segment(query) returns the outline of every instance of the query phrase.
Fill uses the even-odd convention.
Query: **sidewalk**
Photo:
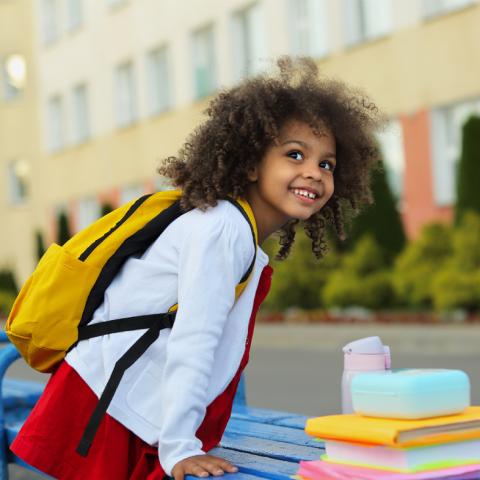
[[[255,326],[254,346],[261,348],[296,349],[326,352],[340,352],[343,345],[353,340],[364,337],[377,335],[381,337],[383,343],[389,345],[394,352],[405,354],[411,353],[420,354],[470,355],[475,354],[480,355],[480,325],[471,324],[445,325],[415,325],[409,324],[405,325],[363,324],[340,324],[336,325],[320,324],[259,324]]]

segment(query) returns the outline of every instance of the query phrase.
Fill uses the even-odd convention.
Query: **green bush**
[[[0,290],[0,317],[7,317],[13,305],[16,296],[14,292]]]
[[[386,268],[385,255],[381,248],[371,235],[365,235],[358,242],[353,251],[345,255],[341,263],[341,267],[330,276],[323,290],[322,295],[325,305],[335,307],[361,306],[372,309],[386,308],[394,305],[396,301],[390,273]]]
[[[66,211],[62,211],[58,214],[57,221],[57,243],[61,246],[67,242],[71,237],[68,217]]]
[[[41,259],[45,252],[45,246],[42,233],[40,230],[36,230],[35,233],[35,246],[37,262]]]
[[[339,262],[338,255],[329,241],[330,250],[323,259],[317,260],[311,250],[311,242],[302,230],[297,233],[295,242],[290,257],[285,261],[277,261],[273,259],[278,249],[278,243],[274,240],[268,241],[264,247],[265,251],[269,254],[274,272],[271,289],[264,306],[267,310],[282,310],[294,306],[307,309],[320,308],[322,304],[321,291],[332,271],[337,268]]]
[[[452,252],[452,228],[442,224],[430,224],[423,228],[418,238],[409,244],[401,255],[396,260],[392,279],[397,296],[407,305],[417,308],[431,308],[433,304],[432,283],[435,276],[442,268]]]
[[[470,311],[480,310],[480,215],[467,211],[463,216],[460,224],[453,232],[453,251],[448,260],[434,278],[432,289],[432,296],[435,309],[439,311],[446,311],[460,308]]]
[[[108,202],[104,202],[106,203],[102,203],[101,208],[101,212],[100,216],[102,217],[110,213],[114,210],[114,208],[112,204]]]
[[[449,311],[457,309],[463,309],[472,312],[480,309],[480,272],[462,272],[455,269],[450,266],[437,274],[433,282],[432,291],[435,309],[438,311]]]
[[[18,293],[18,288],[14,276],[13,271],[7,268],[5,268],[0,270],[0,291],[11,293],[15,295]]]
[[[453,246],[453,256],[451,259],[452,264],[459,270],[471,272],[480,270],[480,214],[468,210],[464,215],[460,224],[454,231]]]

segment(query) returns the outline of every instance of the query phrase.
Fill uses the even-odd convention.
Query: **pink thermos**
[[[342,379],[342,414],[353,413],[351,390],[351,382],[354,375],[363,372],[371,372],[388,371],[391,367],[391,359],[389,347],[383,345],[381,339],[377,336],[363,338],[352,342],[343,347],[344,357],[344,369]]]

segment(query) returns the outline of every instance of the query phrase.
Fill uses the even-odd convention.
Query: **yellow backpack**
[[[98,425],[109,404],[125,370],[137,360],[158,337],[161,329],[172,327],[177,305],[172,306],[168,312],[112,320],[89,325],[95,311],[103,301],[105,291],[129,256],[142,254],[172,221],[184,213],[180,206],[181,191],[166,191],[143,196],[101,218],[74,236],[62,246],[52,244],[41,259],[33,273],[23,286],[14,304],[6,325],[6,333],[28,364],[40,372],[51,372],[78,341],[102,335],[124,331],[146,329],[146,331],[118,361],[101,397],[77,452],[86,455]],[[227,199],[239,209],[250,225],[256,252],[257,240],[257,230],[252,210],[246,201]],[[236,299],[245,288],[253,269],[255,258],[236,288]]]

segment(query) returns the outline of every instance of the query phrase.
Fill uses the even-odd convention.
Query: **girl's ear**
[[[254,167],[248,171],[247,175],[249,180],[252,182],[256,182],[258,179],[258,170],[256,165],[255,167]]]

